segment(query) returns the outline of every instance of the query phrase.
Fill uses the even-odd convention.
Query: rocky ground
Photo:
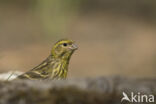
[[[123,96],[122,93],[124,92],[129,96],[131,92],[133,92],[137,94],[139,92],[142,94],[150,95],[151,94],[155,96],[156,98],[156,79],[133,79],[117,77],[100,77],[98,78],[92,79],[88,78],[84,79],[70,79],[62,81],[35,81],[23,80],[5,81],[1,81],[0,84],[0,104],[120,104]],[[121,103],[131,104],[130,103],[125,101]],[[145,103],[138,103],[141,104],[147,104]],[[151,104],[155,104],[156,102],[154,103]]]

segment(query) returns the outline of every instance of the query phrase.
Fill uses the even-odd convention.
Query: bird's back
[[[67,64],[69,64],[65,61],[59,60],[54,60],[50,55],[47,59],[37,66],[31,70],[17,77],[17,79],[27,79],[36,80],[43,79],[41,80],[48,79],[65,79],[67,75]]]

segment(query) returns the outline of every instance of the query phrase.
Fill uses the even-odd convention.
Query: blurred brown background
[[[64,38],[70,38],[76,41],[77,45],[79,46],[79,50],[76,51],[71,60],[69,73],[69,77],[94,77],[103,75],[107,76],[118,75],[132,77],[156,77],[156,1],[152,0],[63,0],[0,0],[0,72],[5,72],[13,70],[23,71],[27,71],[34,67],[42,61],[49,55],[52,45],[58,40]]]

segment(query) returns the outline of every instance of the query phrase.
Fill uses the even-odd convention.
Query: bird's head
[[[58,41],[57,41],[53,47],[51,52],[52,56],[54,56],[56,58],[70,58],[70,57],[75,50],[79,48],[75,45],[74,41],[67,39],[63,39]]]

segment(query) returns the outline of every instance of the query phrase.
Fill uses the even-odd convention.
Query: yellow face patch
[[[74,41],[66,39],[61,39],[63,40],[58,40],[60,41],[56,42],[52,49],[52,51],[51,51],[53,56],[58,58],[59,57],[63,55],[68,55],[69,57],[70,53],[72,53],[73,49],[72,51],[72,46],[74,43]],[[68,53],[69,53],[69,54],[68,54]]]

